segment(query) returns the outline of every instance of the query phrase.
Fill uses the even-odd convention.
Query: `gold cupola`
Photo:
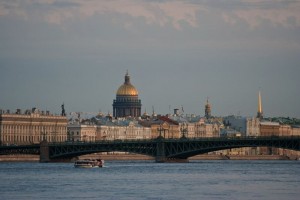
[[[125,80],[124,84],[119,87],[116,94],[118,96],[136,96],[138,95],[138,91],[137,90],[130,82],[130,77],[128,73],[128,70],[125,76]]]

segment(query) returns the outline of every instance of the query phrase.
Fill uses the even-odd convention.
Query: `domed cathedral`
[[[130,116],[133,117],[137,117],[141,116],[141,105],[142,107],[141,101],[138,97],[138,92],[136,88],[132,85],[130,81],[130,77],[127,70],[125,77],[125,81],[124,84],[119,87],[116,94],[116,100],[113,101],[113,116],[116,117],[126,117]]]

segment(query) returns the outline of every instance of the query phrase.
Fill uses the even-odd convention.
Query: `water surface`
[[[165,199],[169,200],[180,199],[227,199],[234,200],[247,199],[251,200],[255,199],[274,200],[278,199],[296,200],[300,200],[300,161],[245,161],[220,160],[216,161],[193,161],[189,163],[155,163],[152,161],[106,161],[104,168],[82,169],[73,167],[73,163],[0,163],[0,187],[1,199],[113,199]]]

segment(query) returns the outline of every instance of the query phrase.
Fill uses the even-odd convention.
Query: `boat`
[[[100,159],[86,159],[82,160],[79,160],[75,161],[74,166],[76,168],[96,168],[103,167],[104,165],[104,160]]]

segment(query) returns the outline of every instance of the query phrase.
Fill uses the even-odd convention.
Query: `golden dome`
[[[138,95],[138,91],[137,90],[130,82],[130,77],[127,72],[125,76],[125,83],[119,87],[119,89],[117,91],[116,95],[121,95],[136,96]]]
[[[134,86],[130,84],[123,84],[122,87],[121,85],[117,91],[117,95],[128,95],[132,96],[134,95],[138,95],[138,92]]]

